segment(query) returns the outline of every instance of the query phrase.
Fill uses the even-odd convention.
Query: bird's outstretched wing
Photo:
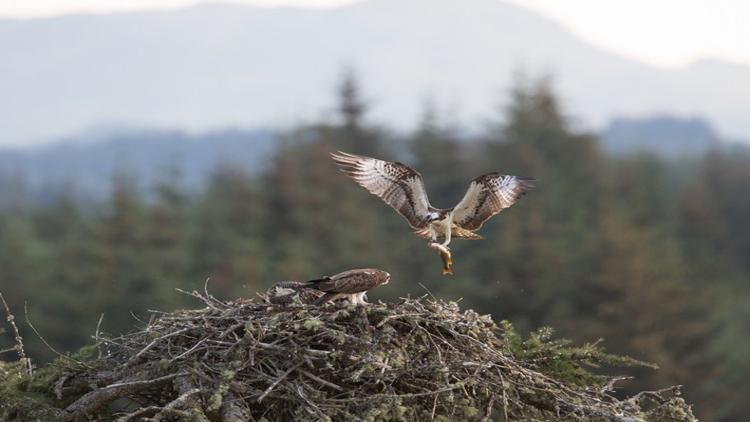
[[[373,194],[378,196],[407,220],[413,229],[420,229],[427,226],[430,205],[426,193],[421,175],[407,166],[397,162],[391,162],[368,157],[349,154],[340,151],[331,155],[334,161],[341,167],[342,171],[351,177],[360,185]]]
[[[497,173],[490,173],[478,177],[472,180],[468,189],[463,198],[455,208],[453,214],[453,222],[463,229],[474,231],[479,229],[485,221],[494,215],[511,206],[532,187],[535,179],[508,175],[501,175]]]

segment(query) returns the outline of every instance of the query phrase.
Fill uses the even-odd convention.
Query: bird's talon
[[[474,233],[488,218],[511,206],[523,195],[532,188],[535,179],[495,173],[484,174],[472,180],[468,190],[461,202],[451,209],[438,209],[430,206],[420,173],[400,163],[381,160],[370,157],[355,155],[340,151],[330,155],[344,172],[354,179],[356,183],[377,195],[409,221],[418,236],[430,239],[427,246],[439,253],[443,262],[443,274],[453,274],[450,268],[452,261],[449,246],[452,237],[457,238],[479,239],[480,237]],[[402,204],[409,202],[410,207],[404,209]],[[436,241],[441,237],[445,240],[442,244]]]

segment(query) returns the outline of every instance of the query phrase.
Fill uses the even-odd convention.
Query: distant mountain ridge
[[[143,197],[152,198],[158,183],[176,175],[175,182],[188,191],[202,189],[213,173],[219,169],[227,166],[250,175],[263,171],[285,136],[265,129],[252,130],[230,129],[193,135],[178,131],[163,131],[138,128],[104,128],[99,131],[86,132],[57,143],[29,148],[0,148],[0,207],[13,206],[18,197],[13,190],[23,189],[22,196],[38,203],[49,203],[63,193],[85,201],[99,201],[109,196],[114,178],[118,173],[130,177]],[[731,148],[732,144],[719,140],[709,123],[699,118],[682,119],[671,116],[657,116],[643,119],[615,119],[600,136],[602,148],[608,154],[620,156],[650,152],[666,160],[696,157],[712,149]]]
[[[637,119],[633,118],[619,118],[612,121],[601,136],[603,149],[612,154],[619,155],[645,152],[655,154],[663,158],[675,158],[695,156],[721,146],[719,138],[712,126],[705,119],[695,118],[682,119],[663,115]]]
[[[145,197],[149,197],[158,182],[169,177],[170,172],[178,172],[180,187],[190,190],[202,188],[212,173],[222,166],[230,166],[248,174],[252,174],[261,170],[275,149],[278,140],[271,131],[263,130],[246,131],[233,129],[211,132],[199,135],[190,135],[177,131],[141,130],[122,131],[96,139],[72,139],[62,142],[29,149],[0,149],[0,196],[13,197],[7,193],[15,182],[23,183],[21,187],[33,201],[44,202],[53,199],[61,193],[66,193],[85,200],[100,200],[110,193],[114,175],[121,173],[133,178],[137,188]],[[0,198],[0,207],[4,199]]]
[[[519,69],[534,74],[550,72],[569,112],[589,127],[601,127],[614,116],[662,113],[706,116],[723,136],[750,138],[750,124],[746,106],[750,101],[750,67],[707,60],[674,70],[648,66],[585,44],[561,26],[530,11],[495,0],[372,0],[322,11],[288,8],[270,9],[236,5],[209,4],[173,11],[68,16],[27,20],[0,20],[0,113],[3,125],[0,145],[56,139],[104,123],[181,128],[192,133],[223,127],[281,126],[319,116],[330,104],[330,93],[344,64],[359,69],[376,118],[402,128],[413,125],[426,95],[451,109],[458,120],[471,122],[495,113],[497,103]]]

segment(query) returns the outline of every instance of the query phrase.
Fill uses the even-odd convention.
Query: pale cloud
[[[750,64],[750,24],[750,1],[742,0],[574,0],[507,0],[512,3],[534,10],[561,23],[586,41],[604,48],[651,64],[663,66],[680,66],[702,58],[714,58]],[[0,17],[34,17],[85,12],[111,12],[156,9],[171,9],[185,7],[195,4],[194,0],[0,0]],[[267,6],[334,7],[355,2],[355,0],[236,0],[232,2]]]
[[[202,2],[197,0],[0,0],[0,16],[19,18],[44,17],[74,13],[100,13],[145,10],[157,10],[187,7]],[[334,7],[357,1],[355,0],[236,0],[222,1],[217,2],[247,4],[271,7],[284,6],[317,7]]]
[[[512,2],[537,11],[561,23],[587,41],[613,51],[654,64],[667,66],[682,65],[703,58],[716,58],[750,64],[750,2],[745,0],[632,0],[624,1],[602,0],[514,0]]]

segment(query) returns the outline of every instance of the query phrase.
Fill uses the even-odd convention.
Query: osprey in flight
[[[345,299],[354,304],[366,304],[365,297],[368,290],[383,284],[387,284],[390,280],[390,274],[381,270],[369,268],[363,269],[354,269],[342,272],[335,275],[304,282],[286,281],[277,283],[270,289],[269,302],[276,304],[288,304],[292,302],[297,295],[302,303],[322,304],[339,299]]]
[[[440,253],[444,263],[443,274],[452,274],[451,266],[452,262],[448,245],[452,238],[462,238],[471,240],[482,239],[476,233],[486,220],[512,205],[533,186],[535,179],[495,173],[485,174],[472,180],[463,198],[454,208],[440,209],[430,205],[425,189],[422,177],[419,173],[399,162],[392,162],[340,152],[330,155],[343,171],[371,193],[379,197],[406,219],[416,235],[430,239],[429,246]],[[437,242],[439,237],[445,238],[442,244]]]

